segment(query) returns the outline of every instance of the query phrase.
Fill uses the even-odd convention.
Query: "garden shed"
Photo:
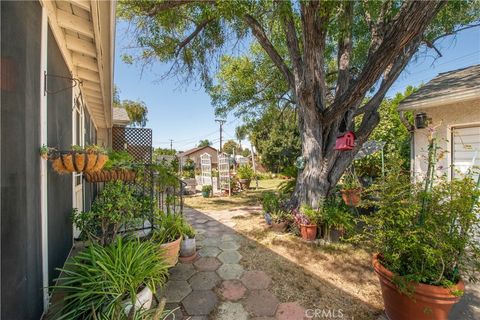
[[[415,122],[412,141],[411,158],[412,173],[417,180],[422,178],[427,170],[428,139],[433,130],[437,138],[440,158],[437,167],[437,174],[447,174],[450,179],[460,175],[480,169],[480,64],[468,67],[441,73],[403,101],[399,106],[398,110],[402,113],[409,111],[413,111]]]

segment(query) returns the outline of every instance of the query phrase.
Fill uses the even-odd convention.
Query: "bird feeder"
[[[351,131],[347,131],[346,133],[338,137],[337,136],[335,147],[334,149],[337,150],[343,151],[352,150],[354,147],[355,138],[355,134]]]

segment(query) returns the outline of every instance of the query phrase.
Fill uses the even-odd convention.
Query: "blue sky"
[[[125,35],[125,23],[117,23],[115,67],[115,82],[119,88],[121,99],[143,100],[149,108],[147,128],[153,128],[153,144],[157,147],[170,147],[170,139],[173,139],[173,147],[178,150],[185,150],[196,146],[200,139],[208,139],[214,142],[214,146],[218,148],[219,144],[219,126],[215,121],[214,110],[211,105],[210,98],[200,85],[180,86],[176,79],[159,80],[161,75],[168,70],[169,65],[158,63],[151,68],[141,69],[140,65],[130,65],[123,63],[120,57],[128,43],[128,39]],[[473,65],[480,64],[480,27],[462,31],[454,37],[444,38],[437,46],[444,56],[435,60],[435,51],[429,50],[427,54],[416,60],[412,60],[388,93],[389,97],[397,92],[402,92],[406,86],[412,85],[416,86],[427,82],[439,73]],[[230,115],[224,128],[224,141],[234,137],[235,128],[242,121]]]

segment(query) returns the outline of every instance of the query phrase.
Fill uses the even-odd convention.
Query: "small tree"
[[[212,142],[207,139],[203,139],[205,140],[200,140],[198,144],[198,148],[199,147],[211,146],[212,144]]]

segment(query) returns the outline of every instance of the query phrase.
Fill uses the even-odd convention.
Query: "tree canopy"
[[[202,140],[200,140],[197,146],[197,147],[201,147],[210,146],[213,144],[210,140],[206,139]]]
[[[143,101],[125,100],[120,100],[119,90],[117,86],[114,86],[113,101],[113,106],[118,108],[122,108],[126,110],[128,115],[130,119],[130,125],[135,126],[145,127],[146,123],[147,123],[148,119],[147,120],[148,109],[146,105]]]
[[[238,113],[258,116],[274,103],[280,108],[295,105],[305,167],[299,173],[293,199],[297,202],[306,202],[314,206],[333,189],[345,170],[351,163],[355,155],[380,121],[379,108],[386,93],[415,54],[427,49],[433,49],[440,53],[436,45],[439,39],[463,29],[478,25],[480,2],[473,0],[448,2],[439,0],[425,1],[283,1],[255,0],[219,1],[215,0],[139,1],[120,1],[119,16],[132,22],[135,28],[135,49],[124,56],[126,61],[138,60],[143,63],[166,62],[171,63],[170,76],[183,76],[186,82],[195,79],[200,80],[211,95],[218,114],[234,110]],[[339,152],[334,149],[336,137],[346,130],[355,130],[357,146],[350,152]]]

